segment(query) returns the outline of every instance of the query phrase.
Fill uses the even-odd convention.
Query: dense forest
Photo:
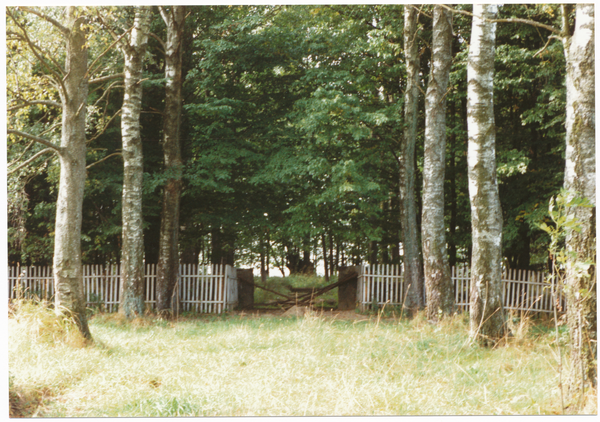
[[[175,172],[181,177],[179,249],[182,262],[227,263],[243,266],[262,265],[279,268],[285,273],[304,271],[327,258],[327,269],[364,262],[397,264],[402,258],[399,179],[404,123],[403,109],[406,72],[403,47],[404,7],[397,5],[318,6],[189,6],[182,31],[180,165],[167,168],[163,156],[162,137],[165,102],[165,25],[156,8],[150,11],[150,35],[144,58],[140,125],[143,154],[143,199],[144,255],[146,262],[158,262],[163,187]],[[494,84],[494,115],[496,123],[497,172],[503,221],[503,254],[505,266],[524,269],[547,269],[550,237],[537,227],[547,213],[548,200],[563,186],[565,135],[565,59],[561,42],[549,40],[550,31],[523,23],[499,23],[497,31]],[[122,139],[119,125],[123,96],[123,80],[107,78],[123,70],[123,57],[109,33],[121,34],[133,20],[133,8],[90,10],[88,53],[103,81],[91,86],[88,100],[86,176],[81,238],[83,263],[120,262],[122,245],[121,201],[123,186]],[[42,155],[16,171],[12,169],[46,147],[11,134],[8,140],[9,182],[9,264],[48,265],[52,262],[59,165],[56,155]],[[452,20],[451,67],[447,93],[444,215],[449,264],[469,262],[471,254],[471,223],[467,178],[467,106],[466,65],[472,17],[455,13]],[[7,16],[9,126],[52,139],[60,139],[60,114],[47,103],[34,103],[32,99],[59,100],[45,74],[50,71],[10,33],[26,29],[29,41],[61,61],[60,45],[53,45],[49,23],[15,9]],[[420,225],[425,111],[424,96],[431,64],[432,6],[420,7],[417,32],[419,104],[414,170],[418,221]],[[561,16],[558,5],[505,5],[499,9],[499,18],[521,18],[559,27]],[[59,19],[62,9],[47,9]],[[470,12],[471,5],[456,8]]]

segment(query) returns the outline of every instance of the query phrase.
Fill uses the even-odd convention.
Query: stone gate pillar
[[[357,294],[358,267],[354,266],[348,267],[340,267],[338,276],[338,280],[348,277],[352,277],[349,281],[343,284],[338,287],[338,310],[353,310],[356,308]]]
[[[241,269],[237,268],[238,288],[238,308],[241,310],[248,310],[253,309],[254,305],[254,285],[248,284],[249,283],[254,283],[253,269]]]

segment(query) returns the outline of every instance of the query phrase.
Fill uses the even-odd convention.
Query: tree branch
[[[33,14],[45,20],[53,25],[58,29],[66,36],[70,35],[70,30],[64,26],[54,19],[38,10],[29,7],[21,6],[16,7],[25,12]]]
[[[96,83],[100,83],[105,82],[109,80],[121,78],[125,77],[123,73],[117,73],[119,74],[109,75],[90,80],[89,81],[90,84]]]
[[[520,23],[542,28],[543,28],[555,34],[561,35],[561,31],[551,26],[540,23],[532,20],[526,19],[517,18],[501,19],[489,19],[482,16],[476,16],[485,21],[495,23]],[[461,10],[454,9],[444,4],[439,5],[449,10],[453,13],[456,13],[472,17],[476,17],[473,13]]]
[[[15,168],[7,171],[7,175],[11,174],[17,171],[26,166],[42,155],[50,152],[54,153],[58,153],[55,149],[51,148],[47,148],[37,153],[27,160]]]
[[[13,15],[7,7],[7,13],[16,25],[21,29],[22,33],[21,35],[29,47],[30,50],[35,56],[48,70],[55,77],[57,82],[59,83],[63,90],[63,93],[66,93],[66,89],[63,82],[61,77],[47,62],[43,57],[41,57],[37,50],[43,51],[30,40],[27,34],[26,30],[17,20]],[[59,65],[59,69],[64,75],[64,70]],[[53,63],[55,63],[52,58]]]
[[[166,49],[164,41],[159,37],[155,34],[150,32],[147,34],[156,40],[157,40],[162,48],[161,51],[164,54],[162,55],[166,54]]]
[[[121,39],[133,29],[133,27],[131,27],[120,36],[116,38],[112,44],[108,47],[106,48],[104,52],[97,57],[88,68],[88,70],[84,78],[86,78],[89,76],[93,75],[97,70],[97,68],[92,71],[91,69],[93,68],[97,61],[107,54],[117,43],[121,41]],[[102,22],[105,27],[104,22]]]
[[[63,154],[64,150],[63,148],[43,138],[24,132],[12,129],[7,129],[7,133],[16,135],[28,139],[38,142],[54,150],[60,154]]]
[[[7,109],[7,112],[9,112],[25,107],[32,105],[46,105],[48,106],[61,108],[62,104],[59,103],[54,101],[48,100],[37,100],[29,101],[18,97],[17,101],[20,101],[24,103],[22,104],[11,107]]]
[[[97,164],[98,164],[104,161],[113,156],[118,156],[116,155],[122,156],[122,154],[121,152],[117,152],[107,156],[102,159],[95,162],[87,166],[86,165],[86,170]]]
[[[109,120],[103,127],[101,131],[87,141],[88,144],[92,142],[102,135],[106,130],[110,124],[121,112],[121,110],[118,110]]]

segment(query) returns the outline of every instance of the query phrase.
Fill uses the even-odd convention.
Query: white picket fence
[[[179,268],[179,276],[173,298],[173,305],[180,311],[192,311],[202,313],[221,313],[225,310],[230,310],[237,305],[238,297],[236,269],[228,265],[201,266],[193,264],[181,264]],[[120,283],[120,265],[85,265],[83,269],[84,292],[88,306],[92,307],[97,306],[108,312],[116,312],[119,303]],[[54,281],[51,267],[41,267],[37,266],[25,267],[9,267],[9,300],[24,297],[52,300],[54,293]],[[156,264],[146,264],[145,269],[145,301],[147,306],[154,309],[156,302]]]
[[[406,288],[401,265],[387,265],[377,264],[359,266],[359,273],[357,289],[357,296],[360,310],[370,309],[375,303],[379,306],[400,306],[404,304]],[[553,312],[553,303],[551,286],[544,273],[540,272],[511,269],[505,269],[502,274],[502,280],[504,289],[503,296],[504,309],[509,310],[537,312]],[[469,309],[470,293],[470,268],[466,266],[452,267],[451,277],[455,287],[455,302],[458,310],[465,311]],[[565,299],[562,292],[558,292],[558,299],[561,309],[565,309]]]

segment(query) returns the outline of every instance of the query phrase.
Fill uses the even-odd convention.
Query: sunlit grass
[[[119,315],[99,315],[91,319],[90,326],[96,345],[78,348],[68,343],[41,341],[25,329],[23,320],[9,319],[9,362],[13,386],[24,391],[43,391],[38,415],[49,417],[153,416],[240,415],[412,415],[553,414],[561,412],[554,335],[549,329],[530,324],[524,333],[491,350],[470,344],[467,337],[468,321],[464,315],[448,319],[436,326],[429,324],[420,313],[414,320],[382,319],[372,315],[366,320],[337,320],[316,313],[300,318],[229,316],[182,320],[171,322],[146,317],[127,324]]]

